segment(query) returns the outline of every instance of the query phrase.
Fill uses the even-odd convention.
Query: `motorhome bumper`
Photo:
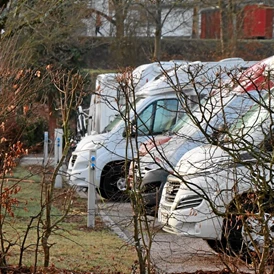
[[[191,237],[197,237],[205,239],[218,239],[221,237],[222,223],[222,218],[216,216],[210,211],[203,210],[208,207],[204,200],[201,205],[197,208],[193,208],[181,210],[173,210],[166,209],[161,205],[158,211],[158,217],[159,221],[163,226],[163,230],[167,232],[179,235]]]
[[[68,183],[71,185],[75,186],[84,187],[88,187],[89,175],[89,165],[88,167],[89,161],[88,162],[89,153],[85,151],[84,152],[78,153],[74,152],[70,160],[67,172],[69,177]]]
[[[74,171],[68,169],[68,179],[67,181],[69,185],[74,186],[84,187],[88,187],[88,169],[82,170],[78,172],[74,170]]]
[[[79,181],[75,180],[74,181],[70,180],[67,181],[70,186],[85,188],[89,187],[88,186],[88,183],[84,182],[84,179],[79,179]]]

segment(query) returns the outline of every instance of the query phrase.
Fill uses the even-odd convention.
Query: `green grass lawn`
[[[87,200],[79,197],[75,192],[73,199],[72,207],[67,218],[63,222],[58,225],[58,228],[50,238],[48,242],[52,243],[50,265],[60,268],[69,269],[73,271],[86,271],[96,273],[130,273],[131,267],[136,259],[134,247],[128,245],[102,223],[101,219],[97,215],[95,228],[87,228],[86,208]],[[19,166],[15,169],[13,174],[4,183],[5,186],[10,186],[16,184],[22,189],[16,194],[11,196],[19,201],[12,208],[15,217],[9,216],[5,218],[4,223],[3,230],[6,243],[10,243],[14,244],[10,249],[7,255],[7,260],[8,264],[17,265],[19,258],[19,247],[21,246],[29,224],[32,217],[34,220],[25,245],[26,249],[23,254],[23,265],[29,266],[34,264],[35,253],[35,249],[37,241],[37,233],[41,233],[42,229],[42,225],[38,226],[36,217],[41,210],[40,202],[41,198],[41,178],[39,169],[31,169]],[[56,189],[56,197],[58,197],[52,210],[52,220],[57,220],[62,214],[62,205],[66,198],[64,192],[67,189]],[[43,266],[43,252],[39,241],[38,260],[38,266]]]

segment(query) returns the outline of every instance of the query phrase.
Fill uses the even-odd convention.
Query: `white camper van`
[[[157,210],[163,188],[166,182],[167,176],[173,173],[176,165],[182,156],[190,150],[205,143],[214,143],[217,141],[214,134],[221,128],[231,124],[242,114],[244,114],[254,104],[254,100],[259,97],[258,92],[240,93],[230,91],[228,92],[223,91],[222,94],[216,94],[207,100],[200,103],[202,104],[191,114],[196,117],[200,124],[199,127],[195,125],[190,117],[186,118],[182,121],[183,124],[179,131],[174,130],[169,141],[152,149],[144,156],[140,160],[140,166],[136,165],[135,175],[137,180],[141,182],[141,190],[147,214],[154,216]],[[209,138],[205,138],[205,132]]]
[[[273,153],[274,149],[273,120],[274,99],[273,94],[274,83],[273,79],[274,57],[260,61],[246,77],[246,85],[256,90],[260,95],[248,112],[241,117],[230,127],[219,141],[219,145],[203,145],[187,152],[180,160],[176,166],[174,175],[169,175],[162,194],[158,214],[159,221],[163,224],[163,229],[168,232],[191,237],[197,237],[205,239],[213,249],[217,250],[222,246],[224,251],[234,254],[238,254],[245,249],[244,257],[261,252],[266,244],[266,234],[268,243],[273,252],[274,222],[273,212],[274,206],[274,200],[272,194],[273,188]],[[261,233],[262,225],[261,220],[265,220],[264,227],[269,232]],[[235,209],[241,206],[241,214]]]
[[[243,90],[233,91],[230,84],[237,78],[231,73],[232,77],[227,79],[227,83],[222,85],[219,89],[215,90],[206,100],[199,102],[199,107],[192,114],[185,118],[173,128],[165,138],[157,139],[158,145],[154,143],[142,145],[142,152],[143,156],[138,160],[134,161],[135,168],[134,172],[132,164],[128,180],[131,181],[135,177],[140,184],[147,215],[155,216],[157,210],[164,184],[169,173],[172,173],[175,166],[181,157],[189,150],[206,142],[213,142],[213,135],[211,140],[206,140],[203,131],[210,135],[215,131],[222,126],[231,124],[240,115],[247,111],[253,103],[252,98],[258,95],[254,92],[248,94],[243,92],[245,81],[237,83],[242,86]],[[239,72],[238,77],[243,73],[243,71],[247,72],[250,66],[254,65],[257,61],[247,61],[237,65],[234,71]],[[196,122],[193,122],[194,116]],[[199,126],[194,124],[198,122]],[[153,144],[157,145],[152,148]]]
[[[91,95],[89,111],[88,129],[87,130],[89,135],[96,132],[100,132],[114,119],[117,112],[117,102],[115,101],[117,97],[118,88],[118,84],[116,79],[117,75],[116,73],[108,73],[104,74],[99,74],[96,79],[95,89],[95,93]]]
[[[200,93],[207,94],[212,88],[213,82],[217,85],[221,84],[216,79],[216,75],[220,70],[234,66],[236,61],[234,59],[234,63],[229,61],[223,62],[197,62],[182,66],[178,69],[162,76],[158,79],[148,83],[141,88],[138,92],[138,99],[136,105],[136,111],[131,110],[130,118],[130,122],[136,130],[132,132],[131,138],[135,139],[138,135],[137,142],[133,141],[134,146],[133,149],[128,147],[125,131],[125,122],[122,116],[117,116],[115,120],[107,126],[104,133],[99,135],[92,135],[85,138],[79,143],[69,162],[68,172],[70,176],[70,184],[83,187],[88,187],[89,155],[89,150],[96,150],[96,169],[95,184],[103,197],[110,198],[118,192],[117,184],[120,179],[124,177],[123,172],[125,162],[131,160],[134,156],[140,144],[144,142],[153,136],[156,136],[168,131],[185,113],[180,111],[183,101],[186,97],[195,102]],[[193,73],[195,73],[196,89],[193,88]]]
[[[121,74],[119,73],[107,73],[105,74],[99,74],[96,79],[95,88],[95,93],[91,97],[89,111],[88,115],[87,130],[87,135],[101,133],[109,123],[113,121],[118,114],[119,116],[119,109],[125,105],[125,100],[124,95],[119,86],[118,79]],[[178,67],[187,62],[178,60],[174,61],[164,61],[145,64],[139,66],[132,71],[132,75],[129,75],[129,79],[132,80],[132,85],[134,88],[135,96],[138,96],[138,92],[143,85],[150,81],[154,81],[155,77],[160,76],[163,71],[169,70],[177,66]]]

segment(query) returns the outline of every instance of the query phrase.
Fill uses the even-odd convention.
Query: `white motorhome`
[[[246,85],[257,91],[259,96],[250,110],[241,117],[228,129],[218,145],[202,145],[187,152],[180,160],[176,166],[174,175],[169,175],[162,194],[158,214],[159,221],[163,224],[163,229],[168,232],[191,237],[198,237],[206,240],[213,249],[217,250],[222,246],[224,251],[234,254],[239,254],[242,250],[246,250],[245,259],[249,252],[260,252],[266,243],[264,236],[268,235],[273,244],[274,232],[274,222],[273,213],[274,203],[271,194],[273,187],[273,170],[272,166],[273,144],[273,111],[274,107],[273,94],[274,81],[273,80],[274,56],[257,63],[246,79]],[[260,233],[262,226],[259,220],[266,220],[269,234]],[[236,212],[236,204],[242,207],[241,214]],[[258,209],[257,205],[259,200],[255,200],[259,198],[262,206]],[[264,191],[264,197],[257,197]],[[274,245],[269,247],[274,251]]]
[[[127,140],[125,134],[125,123],[122,116],[117,116],[115,120],[107,126],[103,134],[89,136],[83,139],[78,145],[70,160],[68,168],[68,172],[70,176],[70,184],[83,187],[88,187],[89,159],[89,150],[96,150],[96,169],[95,184],[103,197],[109,198],[118,193],[117,182],[124,177],[123,172],[125,161],[130,161],[134,156],[140,144],[154,136],[162,134],[178,121],[185,113],[178,111],[183,107],[179,102],[186,97],[193,101],[200,95],[194,90],[192,81],[193,77],[190,72],[195,73],[196,89],[199,88],[201,93],[208,93],[208,87],[211,91],[213,80],[216,85],[221,84],[216,81],[216,73],[225,68],[235,66],[235,59],[234,63],[229,61],[223,62],[207,62],[203,63],[199,62],[184,65],[172,71],[167,76],[166,74],[151,82],[149,82],[138,91],[138,101],[136,105],[136,111],[131,110],[130,119],[130,123],[136,127],[138,137],[137,142],[133,141],[135,147],[131,148],[127,148]],[[131,135],[134,140],[135,136]],[[173,84],[169,84],[172,80]]]
[[[216,142],[214,134],[219,129],[232,123],[242,114],[248,110],[254,102],[255,98],[259,96],[256,92],[243,93],[231,92],[222,92],[222,94],[216,94],[192,113],[200,123],[199,127],[195,125],[190,117],[187,118],[182,121],[182,126],[177,132],[175,128],[169,141],[152,149],[144,156],[140,160],[140,165],[136,165],[135,174],[137,180],[141,182],[141,187],[142,195],[146,209],[146,214],[154,216],[158,207],[162,191],[168,175],[173,173],[176,165],[182,156],[190,150],[207,142]],[[210,137],[210,140],[206,139],[204,133]]]
[[[160,199],[162,190],[167,177],[170,172],[172,173],[175,166],[179,160],[187,151],[208,141],[203,134],[204,131],[209,135],[225,124],[230,124],[241,114],[248,110],[253,102],[250,97],[256,96],[257,94],[252,95],[242,91],[231,91],[231,88],[226,88],[222,86],[228,86],[236,80],[235,75],[231,74],[231,78],[226,79],[227,83],[222,85],[219,89],[214,91],[212,96],[210,96],[205,100],[199,102],[199,106],[191,116],[183,119],[165,136],[157,139],[158,145],[153,148],[154,142],[151,144],[143,144],[140,156],[142,156],[139,160],[132,163],[129,176],[128,181],[132,181],[134,176],[141,185],[141,189],[144,202],[146,209],[146,213],[154,216],[156,212]],[[257,63],[256,61],[243,61],[242,63],[238,62],[234,73],[240,72],[238,77],[251,66]],[[199,126],[195,126],[192,116],[199,122]],[[133,163],[136,169],[133,172]],[[244,82],[239,84],[244,85],[245,79]]]
[[[118,79],[121,74],[119,73],[107,73],[103,74],[99,74],[96,79],[95,88],[95,93],[91,97],[89,111],[88,115],[87,130],[87,135],[98,133],[101,133],[110,122],[114,120],[117,115],[119,115],[119,109],[125,105],[125,99],[123,93],[120,88]],[[145,64],[139,66],[132,71],[132,75],[129,75],[128,79],[132,80],[132,88],[134,88],[134,93],[138,98],[138,92],[143,85],[159,76],[164,71],[169,70],[177,66],[179,66],[187,62],[178,60],[174,61],[164,61]]]
[[[96,79],[95,89],[95,93],[91,95],[89,111],[88,130],[88,135],[96,132],[100,132],[114,119],[117,112],[117,108],[118,108],[116,100],[117,96],[118,88],[118,84],[116,78],[118,73],[107,73],[105,74],[99,74]],[[105,115],[100,115],[103,113]]]
[[[248,100],[250,95],[244,96],[243,91],[244,89],[245,81],[241,82],[240,79],[238,85],[242,86],[243,90],[235,91],[231,90],[231,88],[221,87],[218,89],[212,91],[213,94],[206,99],[199,102],[200,105],[193,115],[200,124],[200,128],[195,126],[191,117],[186,117],[179,122],[168,134],[170,138],[166,138],[166,142],[161,142],[161,144],[154,148],[150,148],[148,153],[142,157],[142,161],[140,162],[142,175],[144,176],[147,171],[167,167],[168,165],[175,166],[181,157],[180,147],[190,138],[190,134],[196,134],[195,140],[203,142],[204,140],[201,130],[204,127],[203,131],[210,132],[219,127],[224,121],[224,115],[227,114],[226,123],[230,124],[234,120],[241,114],[250,107],[252,100]],[[257,61],[238,61],[235,65],[235,62],[232,67],[227,66],[230,70],[235,68],[235,73],[241,71],[239,75],[241,74],[243,69],[248,71],[248,68],[257,63]],[[235,74],[230,78],[227,79],[227,85],[230,85],[236,78]],[[158,163],[155,163],[155,158],[158,158]],[[220,111],[227,107],[227,111]],[[205,122],[211,122],[210,126]],[[161,162],[161,155],[164,157]],[[183,129],[184,125],[188,128]],[[164,162],[168,160],[168,164]],[[187,152],[184,148],[183,151]]]

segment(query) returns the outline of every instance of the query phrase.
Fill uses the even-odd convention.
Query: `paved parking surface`
[[[157,268],[159,274],[166,273],[179,273],[186,272],[193,273],[198,270],[209,271],[217,271],[225,268],[220,257],[211,250],[203,240],[179,236],[167,233],[161,230],[161,227],[157,220],[151,217],[149,219],[154,236],[151,249],[151,260]],[[133,233],[134,233],[133,224],[133,212],[130,203],[116,203],[103,201],[97,194],[96,205],[96,210],[98,214],[100,214],[105,223],[121,238],[128,243],[134,244]],[[42,164],[42,160],[41,157],[27,157],[21,161],[21,164]],[[78,194],[87,199],[87,193],[80,191]],[[241,270],[248,272],[249,271],[245,267],[241,266]]]
[[[196,239],[187,237],[183,237],[167,233],[161,230],[161,226],[152,216],[150,219],[152,231],[155,232],[151,252],[152,261],[157,267],[159,273],[169,273],[194,272],[198,270],[209,271],[216,271],[226,268],[222,262],[220,257],[209,248],[206,242],[201,239]],[[102,202],[99,197],[97,200],[97,206],[98,212],[109,227],[122,238],[129,243],[134,244],[133,235],[133,213],[130,203],[124,203]],[[241,270],[248,271],[245,267],[241,266]]]

